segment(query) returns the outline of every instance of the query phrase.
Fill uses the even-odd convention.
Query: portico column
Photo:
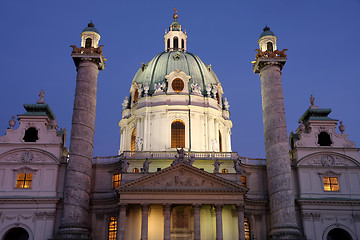
[[[216,206],[215,204],[216,218],[216,240],[223,240],[223,235],[222,218],[222,211],[223,205],[217,204]]]
[[[244,223],[244,205],[238,205],[236,206],[238,218],[238,228],[239,240],[245,240]]]
[[[164,240],[170,240],[171,235],[170,231],[171,213],[171,204],[164,204],[163,206],[164,224]]]
[[[195,204],[193,205],[194,217],[194,240],[199,240],[201,239],[201,235],[200,220],[200,213],[201,205],[199,204]]]
[[[141,239],[139,240],[147,240],[148,238],[148,214],[150,206],[149,204],[142,204],[141,206],[142,216],[141,233]]]
[[[120,204],[119,207],[119,211],[118,224],[117,240],[125,240],[125,236],[126,222],[126,204]]]

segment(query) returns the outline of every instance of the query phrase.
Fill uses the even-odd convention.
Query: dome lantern
[[[86,48],[98,48],[98,44],[100,39],[100,35],[98,31],[95,27],[94,23],[91,21],[81,34],[81,39],[82,39],[81,43],[81,47]]]
[[[178,16],[177,14],[177,10],[175,7],[174,9],[175,12],[173,16],[174,20],[171,24],[169,28],[169,30],[165,35],[164,37],[165,49],[166,52],[173,51],[186,51],[187,37],[187,36],[182,30],[181,24],[177,21]]]
[[[276,50],[277,50],[277,44],[276,46],[277,38],[273,32],[272,32],[268,26],[266,26],[263,30],[263,31],[258,41],[259,45],[259,49],[263,52],[268,51],[272,52]]]

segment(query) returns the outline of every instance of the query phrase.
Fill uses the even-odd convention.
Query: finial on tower
[[[39,98],[39,100],[35,103],[40,104],[45,104],[44,98],[45,94],[44,90],[41,89],[39,95],[38,94]]]
[[[88,27],[90,27],[94,28],[95,26],[93,22],[92,23],[92,19],[88,25]]]
[[[172,9],[175,11],[174,16],[173,14],[174,21],[177,21],[178,15],[177,14],[178,10],[176,8]]]

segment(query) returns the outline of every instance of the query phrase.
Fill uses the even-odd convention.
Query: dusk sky
[[[0,134],[4,135],[11,116],[24,113],[23,103],[36,103],[40,89],[44,89],[46,101],[56,116],[59,126],[67,129],[67,147],[70,141],[71,121],[76,78],[76,71],[71,55],[70,45],[80,46],[80,34],[91,19],[101,36],[106,64],[105,70],[100,73],[98,78],[97,111],[94,156],[110,156],[118,154],[120,134],[118,124],[121,118],[122,102],[129,92],[132,79],[142,63],[148,62],[158,53],[164,50],[163,35],[173,20],[173,7],[178,9],[178,20],[188,35],[188,51],[197,55],[207,64],[211,64],[224,89],[224,97],[228,98],[233,125],[232,132],[232,150],[246,157],[265,157],[262,116],[260,77],[253,73],[251,61],[255,59],[255,49],[259,47],[257,42],[263,28],[268,25],[278,38],[278,49],[287,48],[288,59],[283,71],[282,78],[288,134],[298,128],[298,120],[310,105],[310,93],[315,96],[315,105],[333,110],[329,117],[343,121],[350,139],[360,146],[360,93],[360,52],[360,0],[272,1],[194,1],[183,0],[179,1],[166,0],[156,1],[78,1],[3,1],[0,10],[1,32],[1,62],[2,71],[0,84],[1,96]]]

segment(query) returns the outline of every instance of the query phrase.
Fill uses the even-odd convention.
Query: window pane
[[[172,123],[171,128],[171,147],[174,148],[180,148],[185,147],[185,127],[184,123],[180,120],[176,120]]]
[[[21,180],[25,180],[25,174],[24,173],[20,173],[18,174],[17,175],[17,181]]]

